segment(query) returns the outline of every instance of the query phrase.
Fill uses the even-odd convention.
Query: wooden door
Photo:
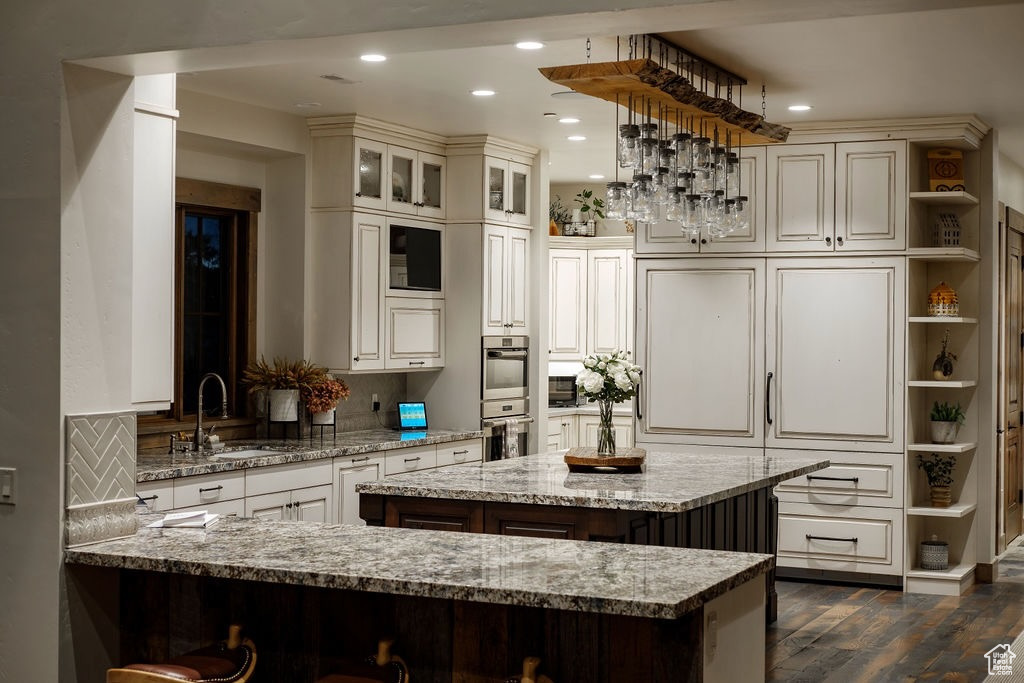
[[[529,334],[528,319],[530,293],[530,273],[529,262],[530,230],[521,228],[509,228],[507,246],[507,313],[508,333],[519,334]]]
[[[355,486],[360,483],[376,481],[382,477],[381,464],[378,460],[367,464],[338,470],[337,480],[338,486],[336,490],[335,503],[337,523],[344,524],[366,525],[359,515],[359,495],[355,490]]]
[[[903,140],[842,143],[836,145],[835,212],[835,251],[904,250],[906,243],[907,213],[907,143]]]
[[[509,277],[507,266],[508,262],[509,240],[507,227],[488,225],[484,225],[483,244],[484,253],[483,292],[483,335],[499,335],[508,334],[508,299],[506,295]]]
[[[587,251],[572,249],[554,249],[549,252],[550,293],[549,360],[582,360],[585,354],[586,338],[587,284]]]
[[[1022,249],[1024,242],[1024,215],[1011,209],[1007,213],[1007,230],[1006,271],[1004,299],[1005,303],[1005,335],[1006,361],[1004,369],[1004,413],[1006,417],[1002,468],[1003,472],[1002,493],[1004,546],[1020,535],[1022,528],[1022,515],[1021,498],[1024,487],[1024,470],[1022,452],[1021,426],[1022,422],[1021,404],[1024,387],[1022,380],[1024,345],[1024,296],[1022,292]]]
[[[766,250],[771,251],[790,251],[811,252],[833,251],[835,194],[835,147],[831,144],[791,145],[771,147],[767,150],[766,230]]]
[[[664,260],[638,260],[636,284],[637,363],[644,369],[636,443],[659,443],[762,446],[764,434],[764,259],[668,259]]]
[[[773,374],[765,415],[767,447],[809,448],[893,452],[903,449],[903,369],[905,326],[902,316],[905,284],[905,261],[900,258],[852,259],[832,258],[799,260],[769,260],[767,281],[766,372]]]
[[[627,255],[626,250],[592,250],[588,253],[587,272],[587,297],[588,353],[610,353],[617,350],[626,350],[627,316],[631,312],[626,299],[627,295]]]

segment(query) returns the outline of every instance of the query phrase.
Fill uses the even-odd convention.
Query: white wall
[[[1019,211],[1024,211],[1024,168],[1003,154],[1000,154],[998,160],[998,187],[997,196],[999,201]]]

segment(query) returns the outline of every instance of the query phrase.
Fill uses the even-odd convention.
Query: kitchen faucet
[[[197,423],[192,444],[192,451],[202,451],[207,437],[204,435],[202,427],[203,403],[203,389],[206,381],[212,377],[217,379],[220,384],[222,395],[222,419],[228,418],[226,388],[224,381],[217,373],[210,372],[204,375],[199,384],[198,395],[197,418]],[[213,430],[211,427],[211,434]]]

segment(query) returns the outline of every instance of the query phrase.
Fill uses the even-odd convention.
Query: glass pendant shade
[[[626,182],[609,182],[606,188],[606,203],[605,214],[608,219],[622,219],[626,218],[627,202]]]
[[[638,154],[640,133],[639,127],[635,125],[625,124],[619,126],[619,134],[617,140],[617,156],[620,167],[625,168],[632,168],[636,165],[639,158]]]

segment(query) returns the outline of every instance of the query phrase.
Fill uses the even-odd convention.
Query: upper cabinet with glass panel
[[[445,194],[446,166],[444,138],[353,115],[309,119],[312,147],[312,208],[327,210],[354,210],[400,214],[440,219],[445,219]]]
[[[530,207],[529,196],[530,174],[531,170],[528,165],[511,161],[485,156],[485,199],[486,203],[485,216],[488,221],[521,225],[530,225],[529,211]]]

